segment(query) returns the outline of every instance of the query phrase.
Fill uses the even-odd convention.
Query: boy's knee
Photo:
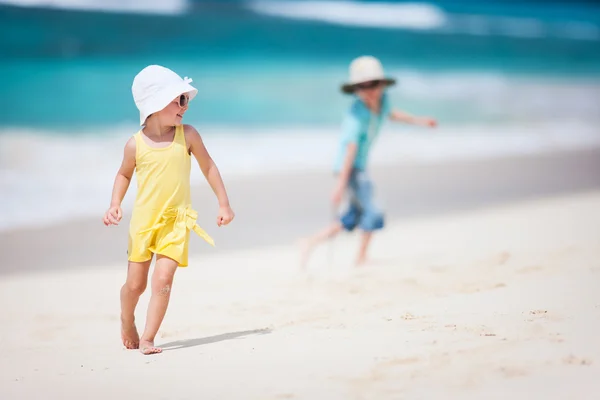
[[[356,219],[354,218],[342,217],[340,220],[341,223],[344,230],[345,229],[347,231],[352,231],[356,226]]]
[[[379,212],[370,212],[372,213],[365,214],[360,224],[363,231],[371,231],[378,230],[383,228],[385,224],[385,219],[383,213]]]
[[[344,229],[348,231],[352,231],[356,226],[358,223],[360,212],[353,207],[352,206],[349,210],[340,217],[340,221]]]

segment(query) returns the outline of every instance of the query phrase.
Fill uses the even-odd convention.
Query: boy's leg
[[[122,287],[120,292],[121,308],[121,335],[124,346],[129,349],[137,349],[139,345],[139,337],[135,323],[135,318],[134,314],[139,298],[146,288],[149,268],[152,260],[140,263],[134,262],[129,262],[126,282]]]
[[[361,235],[360,245],[359,250],[358,256],[356,261],[356,265],[362,265],[366,263],[368,246],[369,246],[371,240],[373,235],[373,231],[363,231]]]
[[[310,237],[306,241],[311,248],[337,235],[343,228],[343,224],[339,221],[335,221],[321,231]]]
[[[320,243],[332,238],[338,234],[343,230],[352,231],[355,227],[360,217],[361,211],[357,205],[356,196],[356,187],[354,174],[352,174],[349,181],[346,194],[349,196],[347,208],[337,220],[313,236],[303,240],[303,248],[301,264],[304,269],[311,251]]]
[[[360,245],[356,263],[358,265],[362,265],[366,263],[367,257],[367,253],[374,231],[382,229],[384,225],[384,214],[376,204],[374,198],[374,190],[372,182],[366,173],[362,173],[357,180],[357,198],[363,211],[359,224],[360,229],[363,231],[361,237]]]
[[[154,340],[165,315],[169,302],[174,275],[178,267],[177,261],[161,255],[157,255],[156,265],[152,278],[151,287],[152,293],[148,309],[145,329],[140,341],[140,351],[144,354],[150,354],[159,353],[163,350],[154,346]]]
[[[303,269],[305,267],[309,256],[314,247],[326,240],[332,238],[338,234],[344,227],[342,223],[338,221],[335,221],[321,231],[310,237],[303,240],[302,243],[302,254],[301,265]]]

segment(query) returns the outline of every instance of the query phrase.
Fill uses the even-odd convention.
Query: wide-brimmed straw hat
[[[390,77],[386,77],[381,63],[378,59],[372,56],[361,56],[352,61],[349,68],[349,81],[341,85],[341,89],[343,93],[348,94],[354,93],[357,84],[373,81],[379,81],[383,82],[388,86],[396,85],[396,80]]]
[[[182,79],[179,75],[169,69],[159,65],[149,65],[143,69],[135,76],[132,86],[132,92],[135,103],[140,113],[140,125],[144,124],[148,116],[163,109],[176,98],[182,94],[188,93],[190,102],[196,95],[198,90],[189,84],[193,81],[187,77]]]

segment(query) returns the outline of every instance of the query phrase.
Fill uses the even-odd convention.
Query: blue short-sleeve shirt
[[[353,167],[359,170],[365,170],[367,166],[368,156],[371,147],[374,141],[379,135],[382,124],[388,117],[391,111],[390,100],[385,92],[382,97],[381,111],[379,115],[373,114],[361,99],[357,97],[351,105],[349,109],[344,116],[343,120],[338,152],[334,165],[334,172],[339,172],[343,164],[347,149],[348,144],[353,143],[357,144],[357,152]]]

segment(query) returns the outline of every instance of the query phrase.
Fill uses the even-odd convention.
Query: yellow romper
[[[136,150],[137,193],[129,229],[128,260],[132,262],[143,262],[152,259],[152,253],[164,255],[178,262],[180,267],[186,267],[188,263],[188,248],[190,229],[194,231],[214,247],[214,240],[196,224],[197,212],[191,208],[190,181],[191,158],[186,144],[183,125],[178,125],[172,142],[169,146],[162,148],[151,148],[144,140],[140,131],[135,134]]]

